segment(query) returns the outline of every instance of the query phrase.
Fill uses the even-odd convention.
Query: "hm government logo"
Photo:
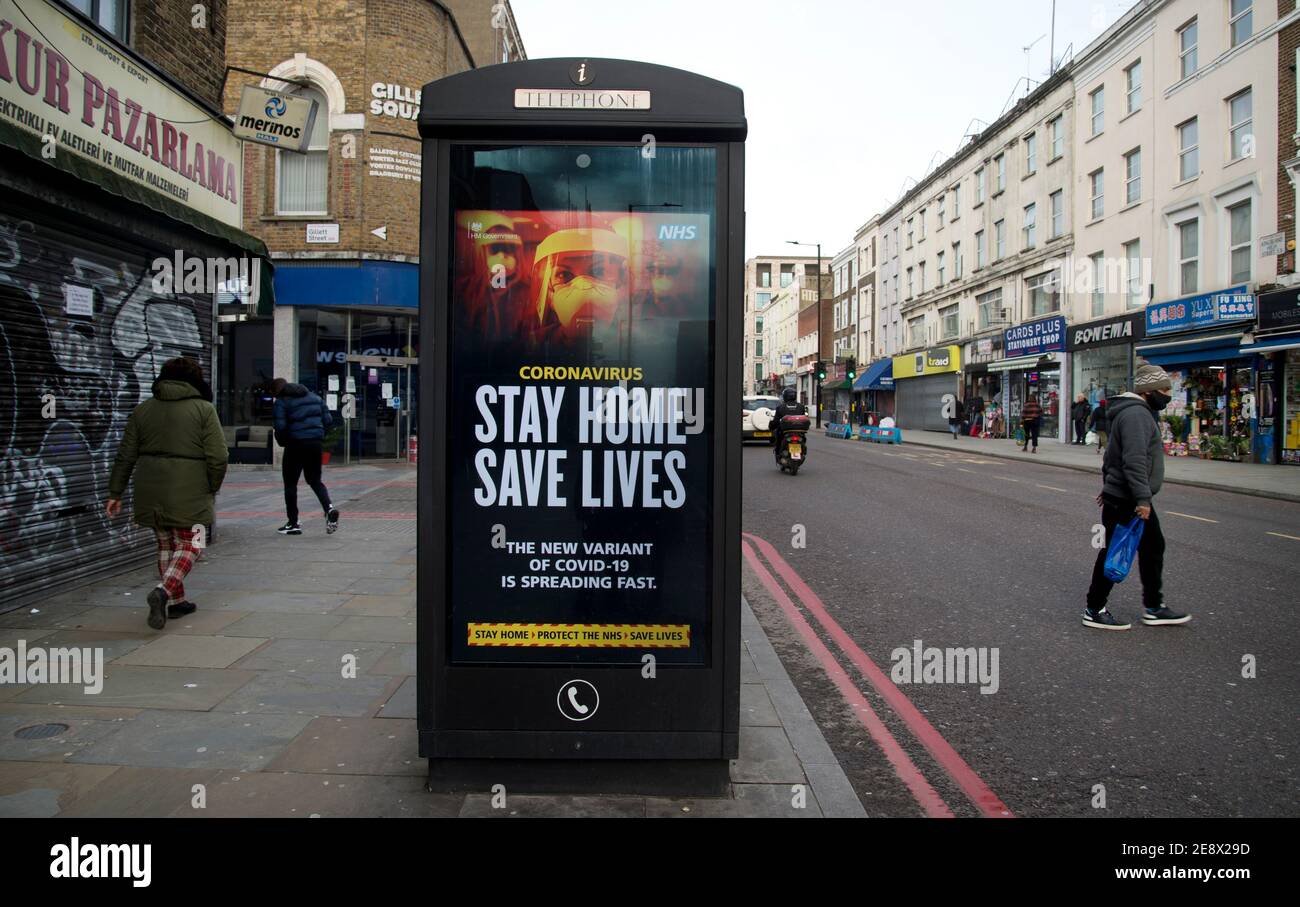
[[[287,110],[287,105],[284,99],[277,96],[273,96],[268,99],[265,110],[268,117],[275,118],[283,117]]]
[[[57,879],[100,878],[131,879],[133,887],[140,888],[148,887],[151,883],[151,870],[152,844],[81,844],[79,838],[73,836],[69,844],[56,844],[51,849],[50,877]]]

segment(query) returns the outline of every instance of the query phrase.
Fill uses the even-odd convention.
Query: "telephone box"
[[[544,59],[485,67],[429,83],[422,92],[421,321],[423,342],[419,417],[425,449],[419,459],[418,696],[420,755],[429,759],[433,787],[475,783],[476,772],[520,788],[612,789],[720,788],[738,748],[739,670],[744,111],[739,88],[664,66],[608,59]]]

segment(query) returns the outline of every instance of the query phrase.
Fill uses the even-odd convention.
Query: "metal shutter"
[[[895,418],[899,428],[915,430],[948,431],[949,427],[943,412],[943,395],[957,393],[957,379],[955,373],[900,379],[895,382]]]
[[[151,264],[157,256],[173,257],[174,249],[148,249],[118,228],[95,229],[35,218],[9,193],[0,206],[0,448],[0,611],[36,593],[53,593],[94,576],[146,563],[153,535],[130,522],[130,490],[124,502],[125,515],[110,523],[102,513],[110,470],[127,418],[136,404],[150,396],[152,382],[164,360],[182,353],[197,358],[210,379],[214,314],[212,295],[164,295],[153,292]],[[70,314],[65,303],[65,284],[93,290],[93,316]],[[213,255],[190,244],[186,254]],[[49,394],[55,403],[53,418],[45,411]]]

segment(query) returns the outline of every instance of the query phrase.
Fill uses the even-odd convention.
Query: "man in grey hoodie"
[[[1137,556],[1145,609],[1141,622],[1153,626],[1184,624],[1191,619],[1190,615],[1176,613],[1163,605],[1162,577],[1165,542],[1152,501],[1163,483],[1164,454],[1157,414],[1170,403],[1171,377],[1160,367],[1143,362],[1135,372],[1134,391],[1111,398],[1107,404],[1110,435],[1103,462],[1103,492],[1098,496],[1108,548],[1117,525],[1129,523],[1135,514],[1145,522]],[[1110,615],[1105,603],[1114,584],[1103,574],[1107,550],[1098,551],[1082,622],[1085,626],[1109,630],[1127,630],[1131,625]]]

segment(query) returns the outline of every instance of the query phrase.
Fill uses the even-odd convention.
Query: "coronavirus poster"
[[[713,242],[709,215],[698,213],[578,210],[455,210],[452,217],[449,424],[447,482],[452,659],[458,662],[637,663],[649,652],[666,664],[704,664],[708,650],[712,497]]]

